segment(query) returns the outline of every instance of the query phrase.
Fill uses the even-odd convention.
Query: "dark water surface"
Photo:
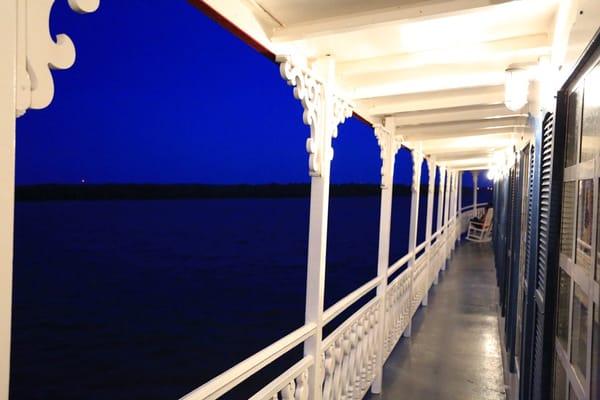
[[[15,263],[11,399],[173,399],[179,397],[303,324],[309,199],[239,199],[234,200],[125,201],[17,203],[15,218]],[[326,297],[329,306],[376,275],[379,210],[379,197],[337,198],[331,200]],[[401,253],[406,246],[409,200],[404,197],[396,197],[391,253]],[[253,391],[300,355],[299,348],[247,386],[247,392]],[[248,395],[233,393],[231,398]]]

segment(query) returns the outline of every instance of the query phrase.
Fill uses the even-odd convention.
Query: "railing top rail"
[[[585,249],[590,250],[592,249],[592,245],[591,245],[587,243],[583,240],[581,238],[577,238],[576,240],[578,245],[579,246]]]
[[[465,211],[470,210],[473,208],[473,205],[468,205],[470,206],[463,207],[462,206],[461,211]],[[488,204],[488,202],[482,202],[477,204],[478,209],[479,207],[484,206]]]
[[[367,293],[375,288],[380,282],[380,278],[377,277],[366,283],[343,298],[330,307],[324,312],[323,317],[323,324],[325,325],[332,321],[336,317],[356,302],[361,298]]]
[[[181,398],[181,400],[213,400],[222,396],[258,371],[266,366],[304,341],[315,333],[316,329],[316,323],[309,323],[289,334],[233,367]]]
[[[347,319],[339,326],[324,339],[322,344],[323,348],[329,347],[332,343],[332,342],[336,337],[338,333],[345,330],[349,326],[354,323],[355,318],[360,315],[363,311],[372,306],[374,302],[378,301],[379,299],[378,297],[374,297],[374,298],[364,305],[350,317]]]
[[[398,270],[404,265],[412,258],[414,252],[410,252],[397,261],[388,269],[387,274],[388,278],[390,276]]]
[[[415,253],[415,254],[424,249],[429,242],[426,238],[422,243],[417,246],[414,251]]]
[[[222,396],[257,372],[297,346],[316,333],[316,323],[310,323],[296,330],[233,367],[181,398],[181,400],[214,400]],[[422,250],[435,239],[446,239],[442,235],[456,220],[455,216],[413,250],[406,254],[387,269],[387,277],[375,277],[337,302],[323,313],[323,326],[329,323],[381,283],[381,279],[387,279],[410,261],[414,255]],[[255,400],[263,398],[265,394],[280,390],[286,384],[285,379],[298,372],[299,373],[315,361],[310,357],[306,357],[256,394],[250,399]],[[324,345],[331,342],[339,330],[343,329],[353,322],[355,317],[380,298],[374,297],[338,327],[323,341]],[[425,252],[416,262],[421,262],[429,252]],[[405,274],[401,273],[390,285]],[[479,202],[478,206],[488,204]]]
[[[288,385],[290,380],[301,374],[302,372],[313,364],[313,356],[308,355],[290,368],[250,398],[249,400],[261,400],[269,398],[275,393],[276,394]]]

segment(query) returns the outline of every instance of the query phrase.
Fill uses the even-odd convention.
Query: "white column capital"
[[[429,157],[426,159],[427,161],[429,175],[428,186],[428,191],[429,195],[433,195],[435,188],[436,167],[435,160],[433,157]]]
[[[22,116],[29,108],[36,109],[43,109],[51,103],[54,93],[54,84],[51,69],[69,69],[75,61],[75,48],[71,39],[65,34],[58,34],[54,39],[50,33],[50,15],[54,0],[40,0],[30,1],[24,0],[17,2],[17,49],[16,72],[16,98],[15,113],[17,117]],[[78,13],[88,13],[93,12],[98,8],[100,0],[68,0],[70,8]]]
[[[382,161],[381,172],[381,188],[384,189],[391,187],[393,178],[393,171],[395,160],[395,156],[402,145],[403,138],[394,134],[394,133],[381,124],[377,124],[373,126],[375,135],[380,149],[380,157]]]
[[[426,160],[428,166],[428,170],[431,177],[431,173],[435,171],[436,167],[435,158],[433,157],[427,157]]]
[[[335,94],[334,85],[328,85],[317,78],[315,71],[304,66],[304,64],[289,56],[278,56],[277,60],[280,64],[280,73],[290,86],[294,86],[294,95],[296,99],[300,100],[304,109],[303,116],[303,122],[310,127],[310,136],[307,140],[306,147],[309,157],[309,175],[314,176],[329,175],[329,165],[333,157],[332,139],[336,137],[338,125],[342,123],[348,118],[352,116],[353,109],[349,103]],[[334,74],[330,70],[329,75]]]
[[[420,186],[421,175],[421,171],[422,163],[424,159],[424,155],[420,149],[415,149],[411,151],[413,162],[413,168],[412,191],[417,192]]]
[[[440,177],[440,184],[444,184],[443,183],[442,181],[445,179],[446,175],[446,167],[441,165],[439,165]]]

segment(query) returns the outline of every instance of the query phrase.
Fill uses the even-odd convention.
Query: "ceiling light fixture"
[[[529,80],[527,70],[520,68],[515,68],[511,67],[506,70],[505,75],[505,104],[508,109],[512,111],[517,111],[527,104],[528,100]]]

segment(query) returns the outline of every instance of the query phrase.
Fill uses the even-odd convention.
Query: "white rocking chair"
[[[493,216],[493,209],[489,208],[486,213],[482,222],[474,221],[470,221],[467,235],[466,239],[471,241],[476,242],[482,243],[491,241],[492,226]]]

